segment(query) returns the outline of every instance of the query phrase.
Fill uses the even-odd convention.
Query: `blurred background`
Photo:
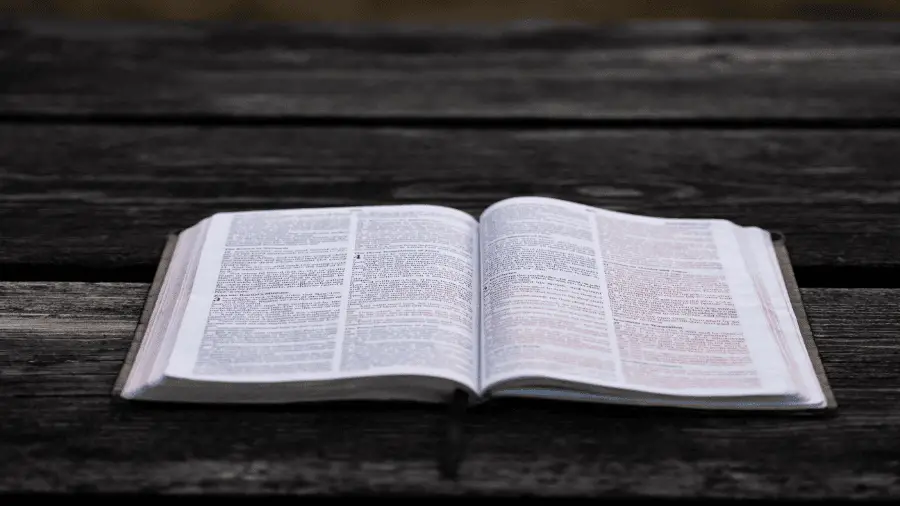
[[[641,19],[793,19],[800,20],[893,21],[900,20],[900,0],[676,0],[672,1],[602,0],[330,0],[319,1],[286,0],[0,0],[0,17],[44,17],[90,19],[167,19],[171,20],[214,19],[274,20],[279,21],[394,22],[439,23],[470,22],[498,22],[524,20],[571,21],[588,23]]]

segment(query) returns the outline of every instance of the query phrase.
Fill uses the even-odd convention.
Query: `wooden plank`
[[[118,0],[92,0],[88,3],[72,2],[34,2],[26,0],[0,0],[0,11],[17,15],[117,19],[245,19],[360,22],[386,21],[442,23],[491,22],[529,19],[577,20],[587,22],[602,22],[612,20],[655,19],[773,19],[900,20],[900,7],[895,0],[858,0],[835,2],[831,0],[779,0],[772,2],[743,2],[732,0],[668,0],[663,8],[641,2],[586,2],[582,0],[521,0],[512,5],[506,0],[453,0],[436,3],[421,2],[411,3],[407,0],[334,0],[327,2],[285,2],[277,0],[193,0],[188,4],[177,2],[169,3],[156,0],[131,0],[125,6]]]
[[[244,408],[128,404],[109,400],[108,393],[138,317],[147,284],[0,283],[0,361],[8,365],[0,371],[0,398],[0,491],[163,492],[349,494],[356,493],[599,496],[851,498],[896,497],[900,494],[900,468],[894,450],[900,443],[900,322],[894,317],[900,309],[900,289],[804,289],[803,296],[819,348],[840,405],[836,417],[787,418],[758,415],[736,416],[539,402],[500,402],[469,412],[465,425],[467,445],[458,483],[441,479],[435,464],[444,416],[441,409],[403,404],[319,404],[315,406]]]
[[[900,62],[900,25],[884,23],[767,23],[641,22],[610,26],[526,23],[486,27],[373,27],[247,23],[68,23],[37,21],[7,23],[0,28],[0,71],[5,76],[0,91],[0,112],[7,114],[180,116],[310,118],[516,118],[629,120],[640,119],[897,119],[900,115],[900,92],[894,72]]]
[[[381,204],[430,203],[455,207],[476,215],[496,200],[519,195],[546,195],[632,213],[674,217],[719,218],[783,231],[803,286],[803,268],[860,267],[897,268],[900,248],[900,174],[895,170],[899,130],[706,130],[532,129],[518,130],[350,128],[250,128],[70,126],[31,126],[0,126],[0,218],[4,233],[0,259],[5,280],[57,280],[64,274],[75,280],[150,281],[167,232],[184,228],[217,211]],[[102,277],[120,270],[135,276]]]
[[[0,282],[0,359],[4,354],[8,366],[3,369],[3,387],[0,397],[33,396],[106,395],[128,349],[149,285],[141,283]],[[836,387],[873,388],[885,386],[884,380],[900,374],[900,322],[895,318],[900,302],[900,289],[848,289],[808,288],[801,291],[814,334],[830,379]],[[85,376],[77,381],[72,381],[72,375]]]
[[[149,284],[133,283],[0,283],[0,363],[4,366],[0,370],[0,397],[13,396],[103,395],[111,390],[110,377],[117,375],[129,346],[149,289]]]

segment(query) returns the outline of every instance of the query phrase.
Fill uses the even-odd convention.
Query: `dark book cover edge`
[[[799,288],[794,274],[784,236],[773,237],[773,244],[781,271],[786,285],[789,297],[802,336],[817,377],[825,396],[827,410],[833,410],[837,408],[837,403],[829,382],[809,324]]]
[[[134,333],[131,345],[112,389],[112,396],[120,397],[125,384],[133,367],[135,359],[140,349],[148,323],[152,314],[176,244],[178,235],[172,234],[167,237],[153,281],[149,289],[142,312]]]

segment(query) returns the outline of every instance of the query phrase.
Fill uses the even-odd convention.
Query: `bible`
[[[825,410],[836,406],[806,320],[784,244],[765,230],[718,219],[674,219],[634,215],[546,197],[516,197],[495,202],[478,216],[438,205],[389,205],[217,213],[176,234],[166,249],[133,344],[112,393],[128,400],[200,403],[283,403],[349,400],[443,402],[462,391],[473,405],[502,397],[725,410]]]

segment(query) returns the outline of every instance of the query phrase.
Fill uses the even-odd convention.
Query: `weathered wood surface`
[[[896,169],[900,130],[659,130],[555,129],[517,130],[353,128],[231,128],[75,126],[0,126],[0,213],[4,246],[0,250],[5,279],[150,281],[167,232],[184,228],[217,211],[401,203],[432,203],[456,207],[477,215],[485,206],[509,196],[540,194],[628,212],[677,217],[723,218],[785,232],[802,287],[809,279],[803,269],[847,266],[896,269],[900,263],[900,173]]]
[[[836,417],[787,419],[776,416],[733,416],[666,411],[663,417],[646,409],[574,406],[570,403],[504,402],[474,410],[466,416],[466,452],[458,483],[441,479],[435,465],[444,415],[441,409],[397,404],[350,404],[279,408],[174,407],[159,405],[132,405],[113,401],[108,394],[128,346],[149,284],[0,283],[0,381],[0,491],[279,493],[483,493],[557,495],[632,495],[724,497],[883,497],[900,495],[900,466],[895,453],[900,444],[900,289],[804,289],[802,293],[820,352],[841,407]]]
[[[205,24],[73,24],[46,22],[5,22],[0,33],[0,492],[111,492],[501,494],[709,497],[900,497],[900,281],[900,174],[895,170],[900,122],[900,25],[642,23],[607,27],[517,25],[504,28],[404,28]],[[495,200],[525,194],[546,195],[629,212],[663,216],[721,218],[785,231],[812,328],[841,410],[833,417],[735,416],[535,402],[500,402],[474,410],[466,418],[467,448],[458,483],[441,479],[436,466],[445,415],[441,409],[393,404],[252,408],[128,405],[109,398],[148,288],[146,283],[66,283],[61,280],[150,281],[166,234],[220,210],[423,202],[448,205],[476,214]]]
[[[125,24],[40,22],[8,22],[0,28],[0,112],[8,114],[159,116],[376,118],[538,118],[554,120],[717,119],[729,121],[752,119],[850,119],[879,120],[900,118],[900,91],[895,70],[900,62],[900,28],[895,24],[738,23],[712,24],[698,22],[638,23],[602,27],[529,24],[476,28],[371,28],[261,24]]]

